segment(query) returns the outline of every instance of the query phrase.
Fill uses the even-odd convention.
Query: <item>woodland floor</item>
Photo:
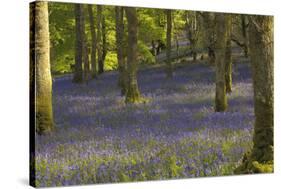
[[[87,84],[73,84],[70,76],[56,78],[53,83],[53,104],[56,127],[54,134],[46,136],[36,136],[36,180],[37,186],[48,186],[99,183],[135,181],[163,179],[168,179],[210,176],[232,175],[234,169],[239,163],[243,155],[252,145],[252,136],[254,117],[252,81],[249,64],[243,63],[233,65],[233,92],[228,95],[228,111],[221,113],[214,113],[215,82],[215,71],[213,67],[201,63],[197,64],[187,63],[178,65],[175,69],[173,80],[167,80],[162,66],[143,69],[138,72],[138,82],[140,91],[143,97],[149,99],[149,103],[136,105],[126,105],[117,85],[118,76],[117,72],[109,72],[102,75],[96,80],[92,80]]]

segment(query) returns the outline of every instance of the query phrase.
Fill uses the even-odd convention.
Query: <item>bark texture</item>
[[[92,5],[88,5],[88,9],[89,19],[91,34],[91,66],[92,78],[95,78],[97,75],[97,68],[96,55],[96,51],[97,45],[96,47],[97,42],[96,35],[96,25],[95,20],[93,14],[93,9]]]
[[[103,73],[104,71],[104,65],[107,53],[107,38],[106,23],[105,18],[106,17],[102,16],[102,60],[100,73]]]
[[[255,122],[254,130],[253,147],[252,151],[244,156],[243,163],[236,170],[237,173],[250,173],[273,172],[273,104],[274,100],[273,96],[274,92],[273,89],[274,85],[273,74],[273,58],[274,54],[273,43],[273,16],[251,16],[250,18],[249,39],[250,55],[252,70],[254,93]]]
[[[54,126],[53,120],[52,99],[52,82],[50,66],[49,31],[48,8],[48,2],[36,2],[35,5],[35,47],[34,51],[35,59],[35,80],[36,92],[35,90],[36,96],[35,102],[36,120],[36,132],[39,134],[44,134],[48,133],[53,130]]]
[[[241,22],[242,34],[244,42],[243,48],[244,50],[244,55],[247,59],[248,58],[248,54],[249,50],[248,51],[249,46],[248,37],[247,26],[246,22],[247,16],[245,15],[241,15]]]
[[[117,54],[118,66],[119,74],[118,85],[120,86],[122,95],[125,95],[127,90],[127,81],[126,66],[124,48],[125,48],[124,41],[124,9],[125,8],[116,6],[115,9],[116,27],[116,42]]]
[[[82,5],[80,4],[75,4],[75,26],[76,32],[75,51],[75,68],[74,73],[73,82],[78,83],[82,83],[83,81],[83,67],[82,69],[83,61],[83,35],[82,27],[83,29],[82,11]]]
[[[97,47],[98,63],[98,72],[99,74],[103,73],[103,59],[102,55],[103,57],[102,48],[102,7],[101,5],[97,5]]]
[[[200,15],[202,15],[204,27],[205,29],[204,35],[206,46],[208,50],[209,64],[214,65],[215,63],[215,51],[214,53],[215,45],[215,17],[213,13],[204,12]]]
[[[171,59],[171,41],[172,35],[171,37],[172,31],[172,10],[166,10],[167,25],[166,38],[166,48],[167,46],[166,53],[166,72],[167,78],[172,78],[173,76],[173,71]]]
[[[138,22],[136,8],[128,7],[126,7],[125,10],[128,23],[128,41],[127,58],[128,74],[127,72],[128,82],[128,89],[126,95],[126,103],[138,103],[141,99],[137,81],[137,42]]]
[[[85,33],[85,21],[84,6],[86,5],[81,5],[81,28],[82,44],[82,48],[83,54],[82,58],[84,67],[83,73],[83,81],[88,82],[90,78],[90,71],[89,56],[89,52],[87,40],[87,37]]]
[[[215,44],[215,54],[216,74],[216,84],[215,105],[215,111],[220,112],[225,111],[227,107],[227,98],[226,94],[225,77],[225,53],[227,37],[227,20],[225,15],[223,14],[216,14],[215,16],[216,28],[215,33],[216,37]]]
[[[226,93],[231,93],[232,91],[232,57],[231,42],[232,24],[232,15],[225,15],[226,19],[226,23],[227,37],[226,42],[225,59],[225,79],[226,89]]]

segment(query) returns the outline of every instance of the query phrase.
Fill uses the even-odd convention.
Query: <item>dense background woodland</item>
[[[37,186],[54,186],[80,184],[136,181],[240,174],[273,172],[273,16],[245,15],[158,9],[95,5],[37,2],[30,4],[30,92],[31,102],[31,117],[36,125],[30,127],[37,145],[31,147],[31,184]]]

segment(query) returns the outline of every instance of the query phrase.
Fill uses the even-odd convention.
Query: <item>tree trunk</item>
[[[244,55],[247,59],[248,57],[248,45],[249,47],[248,40],[248,35],[246,21],[246,17],[245,15],[241,15],[241,19],[242,33],[243,38],[244,42],[243,48],[244,50]]]
[[[128,76],[128,89],[126,95],[126,103],[138,103],[140,100],[140,95],[138,87],[137,78],[137,42],[138,22],[136,8],[128,7],[126,7],[125,10],[128,23],[128,43],[127,56]]]
[[[126,66],[123,48],[124,49],[125,48],[124,43],[124,12],[123,7],[120,7],[116,6],[115,9],[115,14],[116,12],[115,18],[116,16],[116,39],[117,55],[118,65],[119,75],[118,84],[121,88],[121,94],[124,95],[126,94],[127,88],[126,68]]]
[[[209,63],[210,65],[214,65],[215,63],[215,54],[214,50],[215,40],[215,24],[214,17],[213,13],[204,12],[201,14],[203,18],[203,21],[205,30],[204,35],[206,44],[208,51]]]
[[[241,173],[249,173],[254,172],[258,173],[263,172],[273,172],[273,101],[274,103],[273,94],[274,81],[273,78],[273,58],[274,54],[273,43],[273,16],[251,16],[250,19],[249,38],[250,56],[252,68],[253,83],[254,91],[255,124],[254,130],[253,147],[252,151],[249,155],[245,155],[241,166],[236,169],[236,172]]]
[[[232,16],[230,15],[226,15],[226,27],[227,33],[225,57],[225,75],[226,93],[231,93],[232,91],[232,58],[231,41],[232,23]]]
[[[167,45],[166,52],[166,72],[167,78],[172,78],[173,76],[173,71],[171,59],[171,41],[172,25],[172,10],[166,10],[167,23],[166,40],[166,47]]]
[[[81,5],[81,29],[83,52],[83,56],[84,70],[84,75],[83,77],[85,82],[87,83],[89,81],[90,77],[90,73],[89,56],[89,51],[88,47],[87,38],[85,32],[85,20],[84,9],[84,5]]]
[[[102,58],[103,60],[102,55],[102,7],[101,5],[97,5],[97,46],[98,62],[98,72],[99,74],[103,73],[103,65]]]
[[[84,82],[83,81],[83,70],[82,66],[83,62],[83,44],[82,27],[83,29],[82,23],[83,25],[82,16],[82,5],[80,4],[75,4],[75,20],[76,34],[76,38],[75,57],[75,69],[74,73],[73,82],[78,83]]]
[[[52,82],[50,66],[50,53],[49,31],[48,8],[48,2],[36,2],[35,5],[35,38],[32,38],[35,40],[34,45],[34,63],[32,63],[35,67],[35,75],[33,74],[31,75],[36,77],[30,80],[35,80],[35,93],[36,99],[35,97],[36,125],[36,132],[39,134],[45,134],[53,130],[54,126],[53,118],[52,101]]]
[[[106,25],[105,18],[106,17],[102,16],[102,58],[101,73],[105,72],[104,71],[104,65],[107,52],[107,40],[106,29]]]
[[[191,54],[194,62],[195,61],[197,60],[197,54],[196,50],[198,38],[198,25],[197,16],[196,12],[187,14],[189,13],[186,10],[185,15],[185,26],[187,34],[187,38],[188,38],[190,42],[190,46]]]
[[[227,36],[227,29],[226,24],[227,26],[227,20],[225,15],[221,13],[217,13],[215,17],[216,25],[216,31],[215,29],[216,35],[215,35],[217,38],[215,44],[215,53],[216,73],[216,86],[215,107],[215,111],[220,112],[225,111],[227,107],[226,87],[225,86],[225,52]]]
[[[96,46],[97,42],[96,35],[96,31],[95,20],[93,14],[92,5],[88,5],[88,10],[90,26],[91,34],[91,64],[92,74],[92,78],[94,78],[97,76],[97,72],[96,55]]]

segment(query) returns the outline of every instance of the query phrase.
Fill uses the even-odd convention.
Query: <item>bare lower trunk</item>
[[[128,22],[128,43],[127,56],[128,76],[128,89],[126,95],[126,102],[129,103],[138,103],[140,99],[140,95],[138,87],[137,78],[137,34],[138,24],[136,8],[125,8],[127,20]]]
[[[216,31],[216,36],[219,36],[219,40],[216,40],[215,47],[215,53],[216,73],[216,86],[215,107],[215,111],[220,112],[225,111],[227,107],[226,87],[225,86],[225,52],[227,36],[226,20],[226,16],[224,14],[218,13],[220,14],[216,14],[215,18],[216,24],[216,28],[215,33]]]

